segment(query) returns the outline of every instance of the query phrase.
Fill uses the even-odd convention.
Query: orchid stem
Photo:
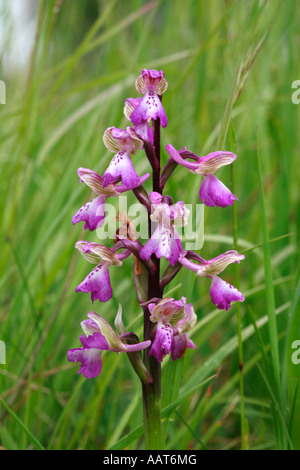
[[[145,367],[149,370],[153,383],[149,384],[143,384],[143,400],[144,422],[145,444],[147,450],[161,450],[162,442],[161,419],[161,365],[155,357],[149,356],[149,351],[145,351],[144,358]],[[153,167],[153,191],[160,192],[160,119],[153,120],[155,159],[156,163]],[[147,295],[148,301],[154,297],[160,298],[162,294],[160,284],[160,260],[153,254],[152,258],[157,270],[148,272],[148,290]],[[144,311],[144,341],[150,339],[155,325],[150,320],[150,313],[147,307]],[[149,238],[151,235],[151,221],[149,216]]]

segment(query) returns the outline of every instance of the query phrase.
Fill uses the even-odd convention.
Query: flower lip
[[[119,151],[119,152],[115,154],[110,163],[108,167],[105,171],[103,177],[103,186],[106,187],[110,184],[114,184],[121,179],[121,186],[125,187],[129,190],[140,186],[141,182],[141,178],[137,174],[134,167],[128,152]]]
[[[218,309],[222,310],[223,309],[227,310],[231,307],[231,303],[236,301],[243,302],[245,299],[241,292],[236,288],[222,279],[217,276],[212,276],[212,282],[210,290],[210,294],[212,302],[216,305]]]
[[[208,207],[212,207],[216,206],[224,208],[232,204],[239,199],[213,174],[206,174],[201,185],[199,193],[199,197],[201,201]]]
[[[157,192],[153,192],[149,194],[153,206],[150,218],[154,223],[151,227],[151,236],[144,247],[141,249],[140,254],[141,259],[149,260],[153,253],[159,258],[163,257],[168,260],[172,266],[175,266],[182,251],[183,251],[179,234],[176,229],[177,226],[182,226],[186,225],[189,212],[184,206],[183,201],[179,201],[174,205],[169,205],[165,202],[162,202],[163,197]]]
[[[155,93],[150,93],[150,91],[146,91],[140,103],[139,104],[130,115],[130,119],[134,125],[137,130],[140,126],[140,125],[151,119],[155,120],[159,118],[161,126],[164,128],[168,125],[168,119],[159,96]]]
[[[110,282],[109,269],[108,264],[104,263],[96,266],[76,288],[75,291],[78,292],[80,291],[86,293],[90,292],[92,302],[98,300],[101,302],[106,302],[111,299],[113,294]]]
[[[85,221],[84,230],[88,229],[92,231],[102,226],[104,222],[105,214],[105,195],[100,195],[95,198],[81,207],[72,218],[73,225],[81,221]]]

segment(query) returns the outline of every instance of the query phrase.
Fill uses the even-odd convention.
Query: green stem
[[[144,384],[142,389],[143,391],[143,402],[144,420],[144,424],[145,446],[147,450],[161,450],[161,431],[160,400],[160,396],[156,392],[156,387],[152,384]],[[153,381],[155,380],[153,376]]]

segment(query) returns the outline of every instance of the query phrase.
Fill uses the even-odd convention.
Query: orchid
[[[108,167],[105,171],[103,177],[103,187],[105,188],[110,184],[116,182],[120,177],[122,182],[129,190],[140,186],[141,180],[136,173],[129,154],[135,154],[137,150],[142,149],[143,142],[138,137],[132,128],[129,125],[126,130],[110,127],[104,132],[103,141],[108,150],[116,153]]]
[[[238,263],[245,258],[244,255],[240,254],[235,250],[230,250],[210,260],[206,261],[199,257],[195,256],[200,262],[200,264],[193,263],[193,262],[186,258],[186,253],[182,254],[179,260],[180,263],[187,268],[195,272],[200,277],[207,277],[212,279],[210,294],[212,302],[220,309],[228,310],[231,306],[231,302],[237,301],[244,302],[244,297],[238,289],[224,281],[217,276],[219,274],[231,263]]]
[[[81,221],[85,221],[84,230],[88,229],[92,231],[102,226],[105,218],[105,200],[109,197],[118,197],[129,189],[124,185],[118,185],[114,183],[110,183],[105,188],[103,184],[105,178],[90,169],[82,168],[78,168],[79,182],[83,182],[93,190],[98,196],[80,208],[73,217],[72,220],[73,225]],[[148,172],[136,182],[137,186],[141,185],[151,176]]]
[[[131,344],[127,344],[122,341],[122,335],[118,336],[107,321],[95,312],[88,312],[88,319],[81,322],[81,325],[85,335],[81,335],[79,339],[82,344],[83,348],[71,349],[68,352],[68,360],[72,362],[80,362],[81,366],[78,373],[82,373],[85,377],[90,379],[94,378],[100,374],[102,367],[102,361],[101,359],[102,351],[107,351],[131,353],[143,350],[150,346],[151,341],[146,341],[141,343]]]
[[[156,304],[151,302],[148,306],[150,313],[150,320],[156,324],[155,336],[149,352],[149,356],[154,356],[158,362],[162,362],[163,358],[170,353],[173,361],[183,356],[187,348],[196,348],[195,344],[190,340],[186,332],[194,326],[197,320],[197,317],[191,304],[186,305],[186,298],[182,297],[181,301],[176,301],[172,298],[166,298],[160,301]]]
[[[160,71],[143,69],[136,81],[136,88],[138,92],[144,95],[139,103],[131,113],[130,118],[134,125],[137,126],[143,121],[150,119],[156,120],[159,117],[162,127],[167,127],[168,121],[166,114],[159,97],[167,90],[168,85],[164,77],[164,73],[161,69]]]
[[[150,124],[151,122],[151,118],[146,119],[142,119],[137,125],[134,125],[134,131],[136,132],[137,136],[141,138],[144,142],[150,141],[153,145],[153,134],[152,129]],[[124,114],[126,118],[130,121],[130,117],[133,112],[140,104],[143,98],[126,98],[124,106]]]
[[[236,159],[236,155],[231,152],[219,151],[214,152],[202,157],[199,157],[193,153],[184,149],[178,152],[172,145],[168,144],[166,148],[172,159],[179,164],[189,169],[192,173],[205,176],[200,188],[199,195],[200,200],[206,205],[210,207],[218,206],[222,207],[226,207],[233,204],[238,199],[213,173],[223,166],[231,164]],[[186,161],[185,158],[191,158],[196,161],[192,162]]]
[[[83,168],[78,168],[79,182],[85,182],[98,196],[94,199],[80,208],[72,218],[72,223],[75,224],[82,221],[85,221],[85,230],[88,229],[92,231],[99,227],[101,227],[104,221],[105,215],[105,199],[108,197],[118,197],[121,193],[116,189],[116,185],[111,184],[105,188],[103,186],[103,177],[91,170]]]
[[[175,361],[182,359],[188,350],[194,350],[198,347],[190,338],[198,318],[192,304],[185,296],[178,300],[164,295],[164,289],[177,275],[182,268],[192,270],[197,276],[211,279],[210,296],[217,309],[228,310],[233,302],[244,302],[244,296],[240,291],[219,277],[228,265],[239,262],[245,258],[235,250],[230,250],[207,261],[197,253],[183,249],[180,229],[187,225],[190,214],[183,199],[174,203],[172,196],[162,193],[176,166],[181,165],[193,173],[204,177],[199,194],[200,200],[208,206],[226,207],[238,199],[214,174],[218,169],[235,161],[237,155],[226,151],[213,152],[203,157],[199,157],[184,147],[178,151],[169,143],[165,148],[171,157],[161,172],[160,131],[169,123],[162,103],[162,96],[168,86],[163,71],[143,69],[136,81],[136,89],[144,97],[126,98],[124,108],[124,115],[132,125],[125,128],[109,127],[104,131],[103,140],[105,147],[115,154],[102,176],[87,168],[78,168],[79,180],[85,182],[98,196],[89,203],[84,205],[73,217],[73,224],[84,220],[84,228],[92,231],[104,224],[106,215],[105,202],[108,197],[117,199],[121,194],[131,191],[146,210],[148,236],[146,242],[139,237],[133,222],[126,213],[118,212],[119,227],[112,238],[114,244],[111,248],[99,243],[80,240],[74,245],[85,260],[96,266],[76,288],[76,292],[90,293],[92,301],[108,302],[112,297],[113,292],[110,280],[110,270],[112,266],[121,267],[124,260],[131,257],[133,264],[133,282],[137,297],[144,316],[144,337],[142,343],[133,332],[127,333],[121,317],[120,308],[115,321],[116,333],[106,320],[94,311],[80,324],[85,334],[80,336],[81,348],[68,350],[68,361],[82,363],[79,372],[88,378],[94,378],[100,374],[102,365],[101,358],[102,351],[125,352],[142,383],[144,414],[145,441],[147,449],[157,449],[161,444],[160,391],[161,363],[168,360]],[[138,177],[132,158],[140,150],[144,151],[150,165],[152,174],[152,187],[150,193],[144,186],[150,176],[150,172]],[[166,265],[164,272],[161,276],[161,263]]]
[[[83,293],[91,292],[91,298],[93,303],[97,299],[103,302],[108,301],[113,295],[110,282],[109,269],[111,265],[122,266],[122,259],[132,253],[128,250],[120,254],[116,254],[106,246],[95,243],[91,243],[84,241],[80,241],[75,243],[75,247],[85,259],[96,266],[80,284],[76,287],[76,292],[82,291]]]
[[[174,205],[170,204],[170,200],[166,197],[162,197],[158,192],[151,192],[150,197],[154,210],[150,217],[150,220],[157,223],[157,227],[149,240],[140,252],[141,259],[149,260],[153,252],[157,258],[165,257],[174,266],[177,262],[182,249],[179,235],[175,228],[176,224],[185,225],[188,214],[188,212],[184,207],[183,202],[178,202]]]

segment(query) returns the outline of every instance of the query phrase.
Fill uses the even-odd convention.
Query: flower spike
[[[199,192],[200,201],[210,207],[227,207],[239,200],[215,175],[219,169],[234,162],[237,157],[233,152],[219,150],[200,157],[184,147],[177,151],[170,143],[165,147],[170,156],[163,169],[161,154],[161,132],[168,124],[168,119],[162,103],[162,96],[168,87],[163,71],[144,68],[135,81],[136,90],[143,96],[125,99],[123,113],[130,124],[123,129],[112,126],[107,128],[103,135],[103,143],[113,155],[102,176],[87,168],[78,168],[79,181],[85,183],[95,194],[94,198],[78,210],[72,219],[73,224],[83,221],[85,229],[94,230],[104,225],[106,198],[117,197],[130,190],[143,208],[147,223],[143,224],[145,218],[131,220],[130,210],[123,210],[121,198],[117,214],[118,226],[111,235],[114,244],[111,248],[92,241],[79,240],[75,245],[80,254],[94,268],[76,288],[76,292],[90,293],[92,301],[108,302],[113,295],[110,279],[112,266],[122,266],[123,260],[132,255],[132,277],[138,301],[143,310],[144,341],[140,342],[135,332],[127,332],[122,317],[122,308],[120,304],[113,327],[100,315],[91,311],[81,323],[83,333],[80,337],[81,347],[68,350],[68,361],[80,363],[79,373],[90,379],[98,376],[101,371],[103,350],[126,354],[134,370],[143,384],[143,400],[145,447],[150,450],[163,445],[160,408],[160,369],[162,361],[168,354],[170,360],[174,361],[183,357],[188,349],[193,349],[197,347],[190,338],[190,331],[197,323],[197,316],[191,303],[187,303],[186,297],[176,300],[171,297],[164,297],[164,290],[182,268],[190,269],[199,277],[209,278],[211,282],[210,291],[211,300],[218,309],[227,311],[233,302],[245,301],[243,293],[218,276],[232,263],[240,263],[244,256],[233,249],[207,260],[194,251],[184,251],[180,241],[181,227],[186,226],[190,212],[182,200],[177,202],[171,196],[164,193],[165,185],[179,164],[194,174],[202,177]],[[152,171],[151,192],[142,184],[150,177],[149,173],[139,176],[135,170],[133,158],[142,149]],[[138,224],[148,230],[148,238],[143,230],[137,231]],[[190,234],[186,231],[186,241]],[[146,243],[141,243],[147,237]]]

